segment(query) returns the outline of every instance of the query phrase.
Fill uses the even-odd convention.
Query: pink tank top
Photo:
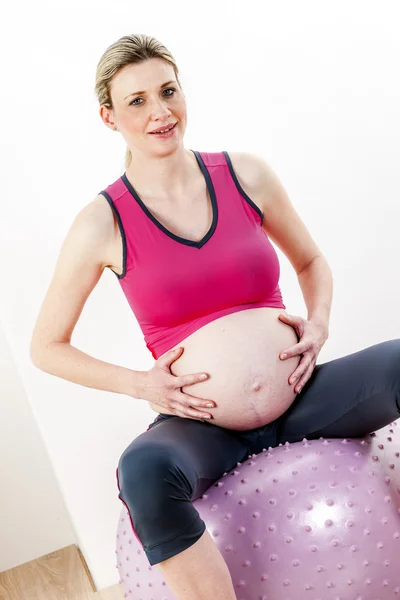
[[[204,325],[227,314],[258,307],[273,307],[285,309],[279,286],[280,268],[277,255],[266,233],[262,228],[263,213],[240,186],[227,152],[210,153],[193,151],[205,179],[212,205],[213,219],[209,230],[200,241],[192,241],[176,235],[163,226],[147,208],[127,178],[126,173],[100,193],[106,198],[117,220],[122,240],[123,254],[123,271],[121,276],[113,270],[142,331],[146,345],[156,359]]]

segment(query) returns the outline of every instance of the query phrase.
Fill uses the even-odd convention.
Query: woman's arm
[[[98,282],[107,263],[107,256],[114,234],[114,218],[110,209],[102,196],[82,209],[75,219],[62,245],[52,280],[42,305],[33,331],[30,348],[30,356],[33,364],[43,371],[84,386],[130,395],[140,399],[143,372],[135,371],[102,361],[88,355],[71,345],[73,331],[88,298]]]
[[[304,269],[297,274],[299,282],[308,311],[308,315],[307,319],[316,323],[328,338],[329,334],[329,323],[333,293],[333,279],[331,270],[325,258],[321,254],[312,260]]]
[[[32,356],[32,361],[40,370],[64,379],[90,388],[128,395],[137,399],[142,399],[142,391],[146,372],[131,370],[111,363],[105,362],[83,352],[67,342],[53,342]]]

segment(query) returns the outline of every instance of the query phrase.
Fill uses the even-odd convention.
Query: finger
[[[302,375],[304,375],[310,365],[310,361],[303,357],[297,368],[295,370],[290,376],[289,379],[289,384],[293,384],[298,383]]]
[[[196,374],[192,374],[181,376],[177,378],[177,387],[181,388],[185,386],[204,381],[209,378],[207,373],[198,373]]]
[[[295,388],[295,392],[298,393],[302,390],[304,386],[310,378],[312,374],[314,368],[314,364],[312,363],[307,370],[305,374],[301,377],[300,381],[296,384]]]
[[[215,404],[212,400],[208,400],[192,396],[189,394],[179,391],[177,391],[173,399],[178,402],[182,405],[189,407],[199,407],[199,410],[202,410],[204,407],[209,408],[215,408]],[[212,406],[208,405],[212,404]]]
[[[290,315],[289,315],[282,313],[280,314],[279,314],[278,318],[286,320],[290,319]]]
[[[205,419],[200,412],[195,411],[195,414],[191,415],[189,412],[185,412],[181,404],[177,403],[173,404],[172,402],[171,407],[174,411],[174,415],[187,419],[198,420],[204,422]],[[208,418],[207,421],[209,420]]]
[[[166,353],[165,356],[161,357],[161,359],[158,359],[161,364],[162,367],[166,367],[169,369],[170,365],[180,356],[183,350],[183,347],[178,347]]]
[[[282,320],[285,320],[295,324],[299,324],[301,321],[301,317],[287,314],[280,313],[279,316]]]
[[[300,342],[287,350],[283,351],[280,355],[280,360],[284,360],[303,353],[308,349],[308,345],[304,342]]]
[[[212,415],[211,415],[203,410],[196,410],[190,406],[186,406],[179,402],[172,402],[171,405],[176,413],[180,416],[184,416],[186,418],[194,418],[200,420],[206,419],[207,421],[211,419]]]
[[[203,414],[196,411],[192,411],[188,408],[187,412],[183,413],[182,414],[184,418],[188,418],[194,420],[198,420],[202,422],[207,421],[207,422],[211,420],[211,418],[205,416],[205,412],[203,416]]]

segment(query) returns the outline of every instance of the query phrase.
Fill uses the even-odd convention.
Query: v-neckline
[[[212,236],[216,228],[218,220],[218,208],[214,186],[210,175],[199,152],[191,149],[196,158],[205,179],[207,188],[211,201],[213,216],[212,222],[208,231],[201,240],[197,241],[184,238],[175,234],[168,229],[161,223],[157,219],[144,203],[128,179],[125,171],[121,178],[122,180],[133,197],[144,212],[156,226],[168,236],[178,242],[193,247],[200,248],[205,245]]]

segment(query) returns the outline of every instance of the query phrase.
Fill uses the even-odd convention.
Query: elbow
[[[33,343],[31,343],[30,348],[30,357],[31,361],[35,367],[41,369],[40,354],[40,353],[37,348]]]
[[[32,338],[30,346],[30,358],[33,365],[41,370],[45,370],[44,363],[44,357],[46,353],[46,350],[49,346],[49,344],[40,343],[33,338]]]
[[[47,373],[51,373],[54,365],[53,354],[54,347],[62,342],[56,341],[48,341],[38,340],[33,337],[31,341],[30,348],[30,358],[34,366]]]

